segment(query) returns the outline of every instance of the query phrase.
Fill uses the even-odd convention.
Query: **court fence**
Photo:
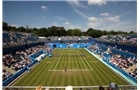
[[[99,90],[99,86],[40,86],[43,88],[40,90]],[[34,90],[38,87],[36,86],[5,86],[1,87],[4,88],[1,90]],[[119,90],[137,90],[137,86],[135,85],[118,85]],[[108,90],[106,89],[110,86],[108,85],[103,85],[102,88],[103,86],[105,90]]]

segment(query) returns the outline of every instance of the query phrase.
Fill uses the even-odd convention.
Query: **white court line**
[[[53,64],[52,63],[48,70],[50,70],[50,68],[51,68]],[[62,55],[63,50],[61,53]],[[53,63],[55,61],[54,59]],[[60,57],[59,56],[59,58],[60,58]]]
[[[75,70],[68,70],[65,72],[70,71],[91,71],[91,69],[79,69]],[[47,70],[50,71],[65,71],[63,70]]]
[[[53,64],[51,64],[48,70],[50,70],[50,68],[51,68]],[[57,59],[55,58],[52,63]],[[47,62],[46,61],[46,63],[47,63]]]
[[[83,64],[86,70],[87,70],[87,68],[85,64],[81,58],[81,57],[79,58],[82,60],[80,60]],[[79,51],[78,54],[80,55]]]
[[[77,61],[75,62],[58,62],[62,64],[65,63],[70,63],[68,64],[73,63],[78,63],[82,64],[82,62]]]
[[[91,69],[92,71],[93,69],[87,61],[88,60],[84,58],[86,57],[83,57],[84,59]],[[82,55],[81,51],[77,50],[81,53]]]
[[[59,59],[58,59],[56,64],[53,70],[55,70],[55,69],[61,57],[59,57]],[[62,51],[60,55],[61,56],[64,51]]]

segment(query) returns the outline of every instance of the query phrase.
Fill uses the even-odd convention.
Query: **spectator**
[[[103,86],[99,86],[99,90],[105,90]]]
[[[37,86],[35,90],[42,90],[42,86],[40,85],[38,86]]]
[[[108,87],[107,86],[107,90],[114,90],[112,88]]]
[[[113,90],[115,90],[115,86],[116,84],[112,82],[109,82],[109,87]]]
[[[4,69],[3,68],[2,79],[5,80],[13,74],[9,72],[11,71],[7,71]]]
[[[119,90],[119,88],[117,84],[115,84],[115,90]]]

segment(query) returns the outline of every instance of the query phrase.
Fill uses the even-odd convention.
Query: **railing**
[[[42,90],[50,90],[48,89],[53,90],[66,90],[66,88],[68,87],[72,87],[72,89],[71,90],[99,90],[99,86],[46,86],[42,86]],[[6,86],[1,88],[3,88],[3,90],[35,90],[37,86]],[[135,85],[118,85],[119,90],[137,90],[137,86]],[[108,85],[103,85],[104,89],[107,90],[107,88],[110,86]],[[67,89],[68,90],[69,90],[71,89]]]

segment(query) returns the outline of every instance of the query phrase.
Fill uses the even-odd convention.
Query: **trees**
[[[19,28],[18,26],[17,31],[23,32],[26,32],[25,28],[22,26],[20,27]]]
[[[17,31],[22,32],[33,33],[39,36],[45,36],[43,37],[54,36],[67,36],[65,35],[70,36],[82,36],[82,35],[86,36],[90,36],[94,38],[97,38],[103,35],[108,35],[123,34],[127,34],[125,35],[130,34],[136,34],[136,32],[132,31],[128,32],[120,31],[115,31],[113,30],[109,31],[105,30],[101,31],[103,30],[98,30],[91,28],[90,28],[86,31],[85,32],[81,32],[81,30],[77,28],[73,29],[69,29],[67,30],[63,27],[53,26],[46,28],[47,27],[43,27],[39,29],[34,27],[35,28],[29,28],[28,24],[27,26],[26,24],[24,28],[23,26],[17,27],[8,25],[8,23],[4,22],[3,23],[3,30],[12,31]]]
[[[67,36],[73,36],[73,35],[72,31],[74,30],[70,29],[68,30],[67,30],[66,34],[67,32]]]
[[[76,28],[75,30],[74,28],[72,32],[73,36],[81,36],[82,35],[81,30]]]
[[[135,34],[135,32],[133,31],[128,32],[131,34]]]
[[[77,29],[71,29],[67,30],[67,35],[70,36],[81,36],[82,34],[81,30],[76,28]]]
[[[43,27],[44,28],[39,28],[41,29],[36,30],[36,34],[39,36],[45,37],[44,36],[48,37],[48,32],[47,28]]]
[[[9,23],[3,22],[3,30],[5,30],[9,31],[10,30],[8,24]]]
[[[60,36],[66,36],[66,31],[64,27],[61,27],[60,30],[61,33]]]
[[[65,36],[66,35],[66,31],[64,27],[50,26],[52,27],[48,27],[48,30],[49,36]]]
[[[101,30],[97,30],[90,28],[89,28],[86,33],[88,36],[92,36],[93,38],[97,38],[101,36],[102,36],[102,31]]]

